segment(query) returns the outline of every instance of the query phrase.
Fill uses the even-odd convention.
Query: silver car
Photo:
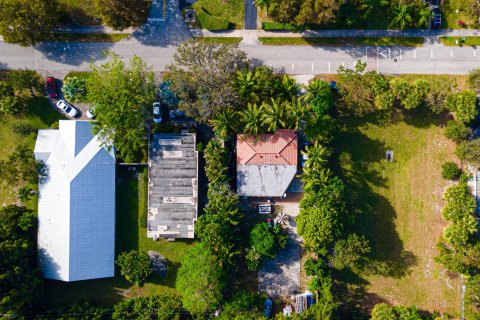
[[[60,110],[69,116],[74,118],[75,117],[78,115],[78,110],[64,100],[59,100],[56,105]]]
[[[161,106],[159,102],[154,102],[153,105],[153,121],[158,124],[162,122],[161,110]]]

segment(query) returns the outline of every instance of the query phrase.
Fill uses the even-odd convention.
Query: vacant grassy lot
[[[259,39],[263,45],[296,45],[303,46],[307,45],[312,46],[327,46],[350,45],[386,46],[396,45],[418,47],[422,45],[425,40],[421,37],[364,37],[348,38],[320,37],[259,37]]]
[[[442,27],[452,29],[459,29],[463,27],[459,25],[458,26],[457,21],[460,20],[464,21],[467,27],[474,28],[476,22],[467,15],[467,10],[470,10],[469,6],[470,7],[472,0],[445,0],[441,2],[440,8],[442,13]]]
[[[100,25],[102,22],[100,18],[97,13],[94,0],[58,0],[58,7],[60,11],[61,21],[62,23],[72,25],[72,24],[83,25]]]
[[[339,160],[338,170],[347,183],[350,211],[358,215],[352,231],[363,234],[370,240],[372,249],[372,261],[365,272],[358,274],[343,272],[336,275],[339,300],[344,302],[343,310],[349,313],[355,310],[365,313],[370,312],[375,303],[383,302],[406,305],[416,305],[420,310],[447,312],[457,317],[460,305],[459,290],[459,278],[447,274],[434,260],[437,253],[435,245],[439,236],[446,225],[441,216],[443,190],[447,184],[440,176],[440,169],[443,162],[454,160],[453,151],[454,145],[444,137],[442,125],[445,119],[417,112],[403,115],[397,123],[385,126],[378,125],[374,119],[347,119],[334,149]],[[385,162],[385,152],[390,149],[394,151],[395,162]]]
[[[443,45],[448,46],[476,46],[480,45],[480,37],[476,36],[457,37],[449,36],[444,36],[439,38]],[[457,44],[456,41],[459,41],[460,44]]]
[[[243,29],[244,9],[244,4],[243,0],[231,0],[227,1],[221,0],[200,0],[192,6],[197,12],[197,19],[200,12],[206,16],[204,17],[210,16],[210,19],[205,19],[209,24],[216,25],[223,19],[227,20],[230,29]],[[202,26],[201,22],[199,27],[203,28],[210,29],[208,25]]]
[[[42,302],[42,307],[54,307],[70,305],[82,301],[93,301],[109,308],[114,304],[126,298],[146,295],[166,293],[176,294],[175,284],[176,272],[185,253],[194,245],[194,241],[179,241],[173,242],[161,241],[157,242],[146,238],[146,230],[143,223],[139,224],[139,213],[146,217],[147,203],[147,177],[146,170],[130,171],[126,166],[117,166],[117,185],[116,250],[118,254],[124,251],[135,250],[147,251],[152,250],[159,252],[168,259],[168,273],[165,279],[151,276],[143,287],[139,288],[130,285],[120,274],[118,270],[115,278],[66,283],[58,281],[48,281],[45,286],[45,296]]]
[[[24,107],[24,111],[16,115],[2,115],[0,122],[0,159],[6,159],[19,145],[28,144],[33,150],[38,129],[49,128],[54,122],[64,117],[54,110],[46,98],[23,98]],[[16,193],[10,188],[0,187],[0,204],[13,204],[16,200]],[[26,203],[28,207],[36,208],[36,197]]]

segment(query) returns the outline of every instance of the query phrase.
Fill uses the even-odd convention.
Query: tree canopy
[[[129,66],[126,66],[119,56],[110,53],[108,61],[99,66],[91,65],[92,74],[87,81],[87,93],[88,101],[95,105],[96,120],[93,124],[93,132],[99,135],[102,142],[107,146],[111,146],[112,141],[116,151],[125,162],[133,162],[145,143],[145,120],[154,98],[155,87],[153,74],[142,59],[135,55],[131,60]]]
[[[149,1],[145,0],[95,0],[96,7],[104,23],[116,30],[122,30],[131,27],[138,27],[144,22],[148,14],[149,5]]]
[[[133,250],[129,252],[124,252],[119,255],[116,260],[116,264],[120,267],[121,273],[127,280],[137,286],[141,286],[148,277],[152,272],[152,268],[151,264],[150,259],[147,253]]]

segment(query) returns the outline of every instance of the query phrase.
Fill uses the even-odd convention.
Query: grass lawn
[[[139,288],[130,285],[120,274],[118,270],[115,278],[84,281],[69,283],[57,281],[48,281],[45,286],[45,296],[42,302],[42,307],[48,308],[68,305],[82,301],[91,300],[106,307],[110,307],[114,304],[126,298],[155,294],[169,293],[176,294],[175,286],[176,272],[185,253],[194,245],[194,241],[181,241],[169,242],[164,240],[156,242],[146,237],[146,229],[143,225],[139,225],[139,213],[146,217],[147,203],[147,176],[146,169],[139,169],[138,173],[130,171],[124,166],[117,166],[117,195],[116,238],[116,249],[117,255],[123,251],[136,250],[146,251],[153,250],[165,256],[168,261],[168,270],[167,277],[163,279],[153,276],[149,278],[143,287]]]
[[[458,277],[448,275],[433,259],[437,254],[435,245],[446,224],[441,215],[443,203],[442,195],[447,183],[440,176],[441,165],[446,161],[454,160],[454,144],[444,137],[442,125],[445,120],[417,112],[403,116],[398,123],[384,126],[369,122],[364,119],[348,119],[335,146],[335,151],[339,159],[338,170],[347,183],[350,211],[357,214],[357,218],[352,231],[365,235],[371,242],[373,260],[368,267],[368,271],[358,275],[351,272],[343,272],[336,275],[338,296],[345,304],[341,309],[369,312],[375,303],[384,302],[405,305],[416,305],[419,309],[432,312],[436,310],[458,316],[460,304]],[[393,149],[395,161],[391,163],[385,161],[385,151]]]
[[[58,7],[60,11],[61,22],[65,24],[90,25],[100,25],[102,22],[100,18],[97,13],[94,0],[58,0]]]
[[[348,38],[320,37],[259,37],[259,39],[263,45],[273,45],[318,46],[327,46],[350,45],[388,46],[394,45],[418,47],[423,45],[424,39],[421,37],[370,37]]]
[[[127,33],[112,34],[94,33],[54,33],[48,41],[65,42],[117,42],[127,38],[131,35]]]
[[[216,44],[239,44],[242,40],[244,38],[240,37],[199,37],[194,39],[198,39],[197,40],[205,43]]]
[[[444,36],[439,38],[443,45],[446,46],[459,46],[459,44],[454,43],[458,40],[459,41],[462,39],[466,40],[460,44],[463,46],[479,46],[480,44],[480,37],[478,36],[455,37],[453,36]]]
[[[191,6],[196,10],[197,14],[197,23],[198,21],[198,13],[202,11],[206,14],[214,18],[220,19],[224,19],[228,20],[230,30],[231,29],[242,29],[244,20],[244,0],[231,0],[227,1],[223,0],[200,0]],[[208,26],[200,26],[201,27],[208,28]]]
[[[464,21],[469,28],[474,28],[476,21],[475,21],[469,17],[466,11],[469,9],[470,4],[473,0],[443,0],[440,7],[442,14],[442,27],[452,29],[461,29],[462,27],[456,23],[459,19],[460,20]],[[458,9],[458,13],[456,12]]]
[[[25,112],[17,115],[2,115],[0,122],[0,159],[5,159],[20,145],[25,143],[29,145],[33,152],[37,130],[48,128],[59,119],[65,118],[53,109],[46,98],[24,98],[25,108]],[[13,204],[16,200],[16,196],[15,191],[10,188],[1,187],[0,190],[0,204]],[[32,209],[36,209],[36,197],[27,202],[26,205]]]

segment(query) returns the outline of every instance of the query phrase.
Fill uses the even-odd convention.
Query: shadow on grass
[[[117,166],[116,193],[116,249],[117,255],[122,252],[139,249],[139,227],[138,223],[139,211],[139,185],[137,177],[138,173],[135,171],[131,171],[131,167],[123,166]]]
[[[409,274],[411,268],[417,264],[417,258],[412,252],[404,250],[404,244],[395,228],[396,211],[388,199],[372,189],[386,187],[386,180],[381,171],[371,164],[380,162],[385,156],[385,152],[389,147],[380,141],[371,139],[358,129],[367,123],[365,119],[347,119],[343,130],[335,142],[335,153],[339,161],[335,165],[336,170],[346,183],[348,208],[354,215],[354,223],[350,225],[348,231],[365,235],[370,242],[372,252],[368,263],[363,274],[356,274],[350,271],[343,271],[337,274],[336,282],[343,301],[344,296],[349,297],[341,307],[340,313],[363,314],[370,311],[375,304],[382,302],[382,298],[366,292],[368,282],[361,276],[376,275],[393,278],[401,278]]]

